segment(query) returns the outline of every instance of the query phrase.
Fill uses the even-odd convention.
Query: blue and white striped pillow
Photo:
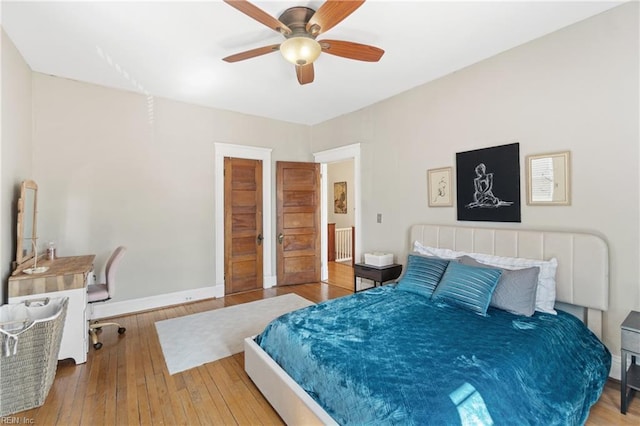
[[[501,275],[502,271],[498,269],[477,267],[465,265],[455,262],[450,262],[432,296],[432,300],[440,300],[451,303],[485,316],[494,291]]]
[[[422,295],[427,297],[431,297],[433,293],[448,265],[450,261],[442,259],[409,254],[406,269],[404,273],[398,282],[397,289]]]

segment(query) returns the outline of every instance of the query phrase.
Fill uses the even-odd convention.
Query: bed
[[[414,225],[410,231],[411,249],[417,243],[427,247],[493,256],[546,260],[557,259],[555,295],[557,313],[536,312],[533,316],[516,315],[490,306],[483,315],[453,305],[446,299],[437,300],[397,288],[402,286],[387,286],[330,301],[283,316],[269,325],[261,335],[245,340],[245,370],[287,424],[531,424],[581,424],[586,420],[590,406],[599,398],[610,367],[611,355],[599,340],[602,314],[608,306],[608,249],[603,239],[592,234],[428,225]],[[287,334],[293,328],[298,334]]]

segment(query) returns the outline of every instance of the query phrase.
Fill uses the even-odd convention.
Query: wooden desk
[[[25,300],[46,297],[69,297],[66,317],[60,350],[58,359],[73,358],[77,364],[86,362],[88,347],[88,325],[86,312],[87,302],[87,278],[93,267],[94,255],[86,255],[82,256],[62,257],[52,260],[39,259],[38,266],[48,266],[49,270],[41,274],[28,275],[23,272],[24,269],[32,266],[33,262],[29,261],[17,268],[9,278],[8,288],[9,294],[9,303],[18,303]]]

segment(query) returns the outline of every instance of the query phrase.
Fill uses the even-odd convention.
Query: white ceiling
[[[379,63],[359,62],[322,53],[315,63],[315,82],[304,86],[298,85],[294,68],[277,52],[236,63],[225,63],[221,58],[246,50],[283,41],[283,37],[221,1],[63,2],[10,2],[2,0],[2,26],[32,69],[38,72],[181,101],[292,122],[312,125],[361,108],[432,80],[616,6],[623,2],[531,1],[368,1],[342,22],[318,38],[340,39],[378,46],[386,52]],[[255,5],[277,18],[288,7],[301,5],[317,9],[324,1],[254,1]]]

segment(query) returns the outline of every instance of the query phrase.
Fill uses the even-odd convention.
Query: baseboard
[[[160,295],[118,302],[110,302],[89,304],[88,315],[90,320],[94,319],[120,316],[143,311],[161,308],[187,302],[191,302],[213,298],[220,298],[225,296],[224,283],[210,287],[206,287]],[[264,276],[264,288],[269,288],[274,287],[277,283],[277,276]]]
[[[94,319],[120,316],[143,311],[161,308],[187,302],[192,302],[205,299],[216,298],[224,296],[224,286],[212,286],[176,292],[148,297],[117,302],[109,302],[89,304],[88,315],[90,320]]]

